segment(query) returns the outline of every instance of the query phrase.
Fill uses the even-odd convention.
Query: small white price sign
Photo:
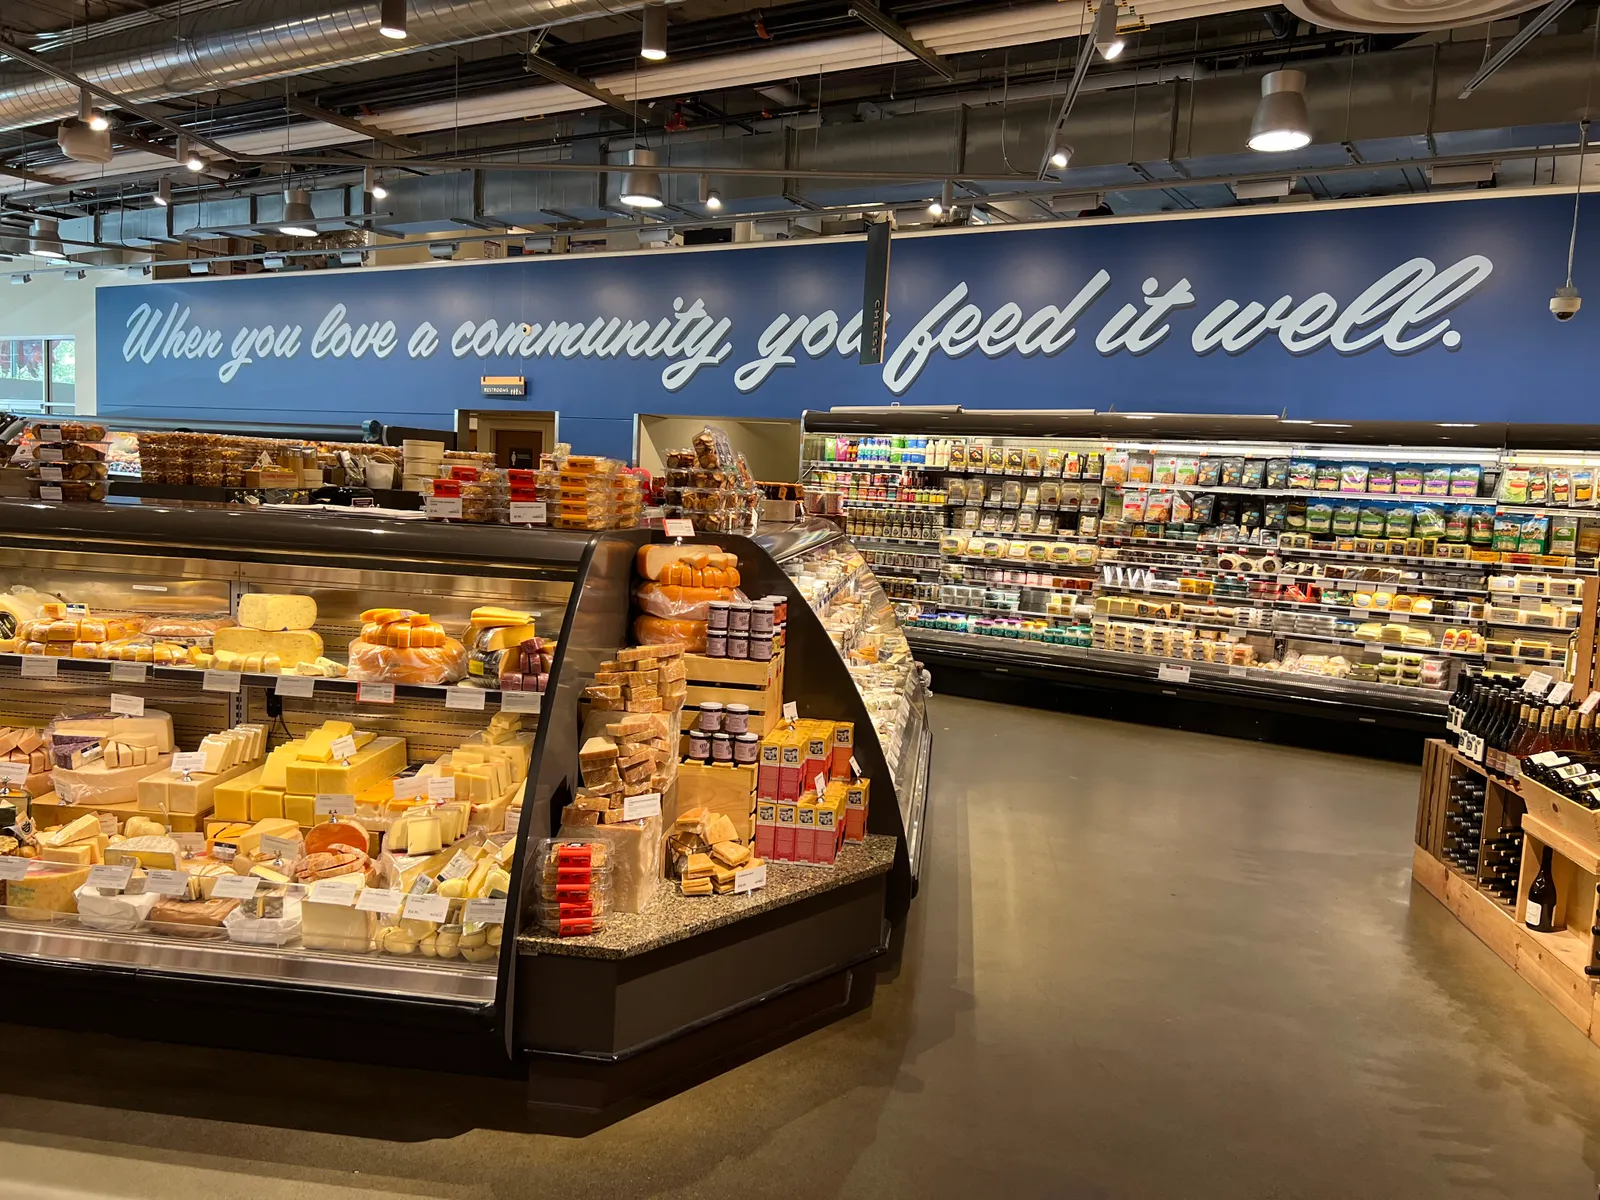
[[[427,778],[418,776],[408,776],[394,779],[393,792],[395,800],[413,799],[424,795],[427,790]]]
[[[506,902],[505,898],[486,898],[467,901],[465,906],[464,921],[468,923],[477,923],[503,925],[505,920]]]
[[[448,689],[446,693],[446,708],[454,710],[483,711],[486,703],[486,694],[482,689],[466,686],[456,686]]]
[[[52,656],[27,655],[23,657],[20,667],[20,673],[22,678],[54,678],[58,675],[59,658]]]
[[[41,465],[38,470],[40,481],[46,483],[63,483],[63,471],[60,465]]]
[[[783,704],[783,718],[788,721],[794,721],[798,720],[798,709],[797,702],[790,701]]]
[[[177,774],[204,772],[206,765],[206,755],[202,752],[179,752],[174,754],[171,769]]]
[[[222,670],[208,669],[204,671],[202,686],[204,691],[237,694],[241,691],[242,677],[238,672]]]
[[[314,903],[349,907],[355,905],[360,889],[360,881],[353,877],[317,881],[313,886],[308,899]]]
[[[623,805],[623,820],[628,821],[648,818],[661,815],[661,796],[658,792],[625,798]]]
[[[695,531],[692,520],[685,518],[663,518],[663,528],[667,537],[678,539],[695,537]]]
[[[143,717],[145,710],[145,702],[143,697],[124,693],[111,693],[110,698],[110,711],[115,714],[134,717]]]
[[[346,815],[355,813],[355,801],[353,795],[345,794],[317,794],[314,801],[314,811],[320,814],[331,815]]]
[[[285,674],[278,677],[274,685],[274,695],[307,698],[314,696],[315,686],[315,677]]]
[[[406,896],[402,914],[405,918],[435,923],[442,923],[447,919],[449,910],[449,898],[436,893],[427,895],[410,894]]]
[[[288,838],[269,836],[262,836],[261,843],[261,849],[264,854],[274,858],[293,859],[299,856],[302,846],[301,841],[297,838]]]
[[[5,762],[0,762],[0,785],[6,785],[14,787],[21,787],[26,784],[30,771],[29,763]]]
[[[41,443],[61,443],[64,439],[59,425],[41,425],[36,427],[35,431]]]
[[[462,515],[462,500],[458,497],[428,497],[425,502],[425,513],[427,517],[438,519],[460,519]]]
[[[509,506],[509,522],[515,524],[544,525],[548,523],[546,502],[513,502]]]
[[[395,890],[367,888],[361,892],[356,901],[355,907],[358,911],[378,913],[391,916],[399,913],[405,898],[403,893]]]
[[[333,740],[330,751],[335,759],[346,760],[353,758],[358,751],[353,735],[345,735]]]
[[[118,822],[115,813],[102,812],[96,815],[102,833],[108,837],[118,834]]]
[[[511,690],[501,692],[500,706],[503,711],[512,712],[523,712],[537,714],[541,711],[542,692]]]
[[[1535,697],[1542,697],[1551,687],[1554,681],[1552,676],[1546,673],[1538,671],[1532,671],[1525,679],[1522,692]]]
[[[359,702],[370,703],[393,704],[395,700],[395,688],[393,684],[383,683],[358,683],[357,698]]]
[[[92,887],[121,891],[127,887],[132,873],[132,864],[98,865],[90,867],[87,883]]]
[[[203,852],[205,847],[205,836],[200,833],[172,833],[168,835],[179,845],[181,851],[193,855],[197,855]]]
[[[736,872],[733,889],[734,894],[747,893],[766,886],[767,880],[767,864],[764,862],[753,867]]]
[[[1248,677],[1249,672],[1245,666],[1232,665],[1228,667],[1228,673],[1230,677]]]
[[[260,877],[249,875],[228,875],[217,878],[212,894],[214,898],[237,899],[249,899],[253,897],[261,882]]]
[[[147,892],[165,896],[184,896],[188,893],[190,882],[190,875],[183,870],[161,869],[150,869],[147,873],[145,888]]]
[[[1188,683],[1190,679],[1190,667],[1186,664],[1171,664],[1163,663],[1158,665],[1158,679],[1163,682]]]
[[[1573,688],[1572,682],[1562,681],[1555,684],[1549,693],[1548,700],[1551,704],[1563,704],[1570,698]]]
[[[852,773],[852,777],[858,779],[862,777],[862,770],[855,756],[852,755],[849,760],[850,769]]]
[[[60,463],[64,461],[64,453],[60,447],[44,446],[37,451],[38,461],[42,463]]]
[[[825,795],[827,786],[826,775],[819,771],[814,778],[814,790],[819,799]]]
[[[426,795],[431,800],[449,801],[456,798],[456,782],[454,777],[431,776],[426,781]]]
[[[1593,713],[1600,704],[1600,690],[1589,692],[1580,705],[1580,713],[1588,714]]]
[[[14,881],[21,880],[26,875],[30,860],[16,857],[6,856],[8,857],[0,857],[0,881]]]
[[[110,679],[112,683],[142,683],[146,681],[148,676],[148,664],[141,662],[127,662],[115,661],[111,664]]]
[[[41,484],[39,491],[39,499],[47,501],[61,501],[63,498],[63,491],[60,485]]]

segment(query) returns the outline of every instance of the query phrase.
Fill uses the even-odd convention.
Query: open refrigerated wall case
[[[933,666],[1009,670],[1105,686],[1162,687],[1436,732],[1461,669],[1534,679],[1534,688],[1568,682],[1579,699],[1593,687],[1600,437],[1589,428],[1284,420],[1274,418],[857,410],[806,414],[802,470],[808,489],[839,492],[847,531],[898,608],[913,650]]]
[[[678,899],[663,881],[660,902],[594,937],[554,938],[536,924],[535,843],[554,834],[576,783],[580,692],[629,639],[633,560],[648,531],[587,533],[393,519],[380,513],[32,502],[0,502],[0,580],[101,612],[189,618],[230,616],[245,592],[309,595],[317,604],[316,631],[335,659],[361,631],[363,610],[383,606],[425,612],[455,633],[480,604],[532,611],[541,637],[558,639],[546,691],[529,695],[494,689],[395,683],[391,694],[341,677],[316,677],[307,690],[284,688],[280,675],[13,653],[0,653],[0,726],[42,728],[61,715],[106,715],[113,695],[136,695],[150,712],[170,713],[177,750],[242,722],[269,727],[269,747],[281,746],[331,719],[346,719],[365,734],[404,739],[408,764],[429,763],[479,733],[497,713],[519,711],[533,741],[519,817],[472,836],[498,846],[514,841],[503,923],[457,921],[497,950],[470,958],[395,948],[312,949],[294,935],[279,945],[246,944],[217,929],[177,929],[139,920],[122,929],[92,928],[73,907],[0,907],[0,987],[29,1001],[14,1018],[89,1030],[130,1030],[165,1040],[233,1045],[244,1020],[257,1044],[305,1046],[310,1054],[527,1078],[531,1101],[596,1111],[745,1045],[767,1044],[785,1028],[863,1007],[913,894],[912,859],[896,779],[925,780],[927,751],[879,744],[864,696],[786,570],[749,538],[716,538],[739,556],[749,590],[789,598],[787,694],[802,716],[854,721],[859,767],[875,784],[864,844],[849,845],[836,870],[777,865],[770,888],[747,896]],[[122,831],[135,809],[83,800],[103,826]],[[155,815],[176,834],[208,826],[207,813]],[[41,827],[68,816],[41,793],[34,800]],[[328,1041],[313,1033],[361,1029],[362,1036]]]

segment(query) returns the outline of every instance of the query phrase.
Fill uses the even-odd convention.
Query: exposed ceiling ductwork
[[[185,20],[181,39],[165,26],[147,27],[112,51],[76,57],[75,73],[132,102],[158,100],[478,40],[643,8],[643,0],[412,0],[409,5],[408,38],[401,43],[381,35],[377,3],[343,3],[331,7],[323,0],[249,0]],[[72,116],[77,110],[77,89],[28,69],[14,67],[0,73],[0,129],[13,129]]]

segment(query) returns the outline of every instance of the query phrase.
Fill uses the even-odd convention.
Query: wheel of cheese
[[[330,852],[334,846],[350,847],[366,853],[370,843],[370,836],[367,830],[356,821],[342,822],[329,822],[313,827],[304,837],[306,855]]]

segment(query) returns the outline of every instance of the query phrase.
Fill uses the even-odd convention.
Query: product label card
[[[510,690],[501,692],[500,706],[503,711],[512,712],[539,713],[541,709],[542,692]]]
[[[115,835],[118,831],[118,821],[115,813],[101,812],[97,817],[102,833],[108,837]]]
[[[184,896],[188,893],[190,878],[187,872],[181,870],[161,869],[149,869],[146,875],[145,890],[158,895],[167,896]]]
[[[241,899],[251,899],[262,881],[259,877],[246,875],[219,876],[214,886],[212,894],[214,898]]]
[[[313,885],[308,898],[313,903],[349,907],[354,905],[361,889],[359,879],[354,877],[319,880]]]
[[[859,779],[862,775],[862,770],[855,756],[852,755],[849,760],[849,764],[852,774],[852,778]]]
[[[465,853],[458,851],[439,874],[438,878],[441,882],[469,874],[473,869],[474,863]]]
[[[1190,667],[1186,664],[1173,664],[1163,663],[1158,665],[1158,679],[1163,682],[1189,683],[1190,679]]]
[[[463,686],[455,686],[448,689],[446,693],[446,708],[455,710],[484,711],[487,697],[485,692],[481,689]]]
[[[788,721],[793,722],[798,720],[798,709],[797,702],[791,701],[783,703],[783,718]]]
[[[181,774],[203,773],[206,765],[206,756],[203,752],[193,751],[174,753],[172,763],[172,770],[176,773]]]
[[[437,519],[460,519],[462,515],[462,500],[458,497],[428,497],[425,501],[425,513],[427,517]]]
[[[358,684],[357,698],[359,702],[372,703],[393,704],[395,700],[395,685],[387,683],[368,683],[364,682]]]
[[[0,881],[13,881],[20,880],[26,875],[30,860],[12,856],[0,857]]]
[[[145,710],[145,702],[143,697],[124,693],[111,693],[110,698],[110,711],[115,714],[136,717],[143,717]]]
[[[514,502],[509,503],[509,522],[515,524],[547,525],[548,521],[546,502]]]
[[[736,872],[733,890],[734,894],[747,893],[766,886],[767,878],[767,864],[764,862],[759,865]]]
[[[449,910],[449,898],[435,893],[426,895],[412,894],[406,896],[402,912],[403,918],[442,924],[447,919]]]
[[[279,675],[274,684],[275,695],[309,698],[315,694],[315,678],[310,676],[292,675]]]
[[[683,518],[663,518],[663,528],[667,537],[676,539],[693,538],[696,533],[691,519]]]
[[[61,501],[63,498],[63,489],[58,485],[41,484],[39,491],[41,500],[50,501]]]
[[[355,904],[357,911],[372,912],[391,916],[399,913],[405,898],[401,892],[395,890],[367,888],[360,893]]]
[[[625,798],[623,805],[623,821],[643,819],[661,815],[661,796],[658,792]]]
[[[202,688],[206,691],[234,694],[241,692],[242,678],[240,673],[231,671],[208,669],[203,674]]]
[[[22,678],[54,678],[58,675],[59,658],[52,656],[27,655],[23,657],[20,666],[20,673]]]
[[[41,465],[38,469],[39,480],[43,483],[63,483],[63,468],[58,465]]]
[[[261,840],[261,849],[263,854],[276,858],[291,860],[299,857],[302,846],[301,841],[297,838],[287,838],[271,836],[263,836]]]
[[[329,815],[349,815],[355,813],[355,801],[353,795],[345,794],[317,794],[314,801],[314,809],[317,813]]]
[[[179,846],[181,851],[191,856],[203,853],[205,846],[205,836],[200,833],[170,833],[169,835]]]
[[[97,865],[90,868],[87,881],[91,887],[120,891],[126,888],[131,877],[133,865],[128,862],[115,865]]]
[[[1553,686],[1548,696],[1549,703],[1557,705],[1565,703],[1569,698],[1573,689],[1572,683],[1565,681],[1560,681]]]
[[[30,772],[29,764],[16,762],[0,762],[0,784],[15,788],[20,788],[25,785]]]
[[[456,798],[456,781],[454,777],[444,777],[432,776],[427,778],[426,785],[426,795],[431,800],[437,800],[448,801]]]
[[[335,759],[346,760],[352,759],[357,753],[357,747],[353,736],[345,735],[333,740],[330,751]]]
[[[1554,681],[1552,675],[1539,671],[1533,671],[1525,679],[1522,691],[1526,694],[1538,697],[1544,695],[1551,687]]]
[[[411,776],[395,778],[393,785],[393,793],[396,800],[414,799],[426,794],[428,783],[427,777]]]
[[[1600,689],[1587,694],[1579,708],[1580,714],[1589,713],[1593,713],[1600,704]]]
[[[61,443],[63,439],[62,430],[58,425],[40,425],[35,427],[36,434],[40,443]]]
[[[148,664],[140,662],[127,662],[115,661],[111,664],[110,679],[112,683],[142,683],[146,681],[148,676]]]
[[[486,898],[467,901],[465,906],[464,921],[468,923],[479,923],[497,925],[503,925],[505,921],[506,898]]]

